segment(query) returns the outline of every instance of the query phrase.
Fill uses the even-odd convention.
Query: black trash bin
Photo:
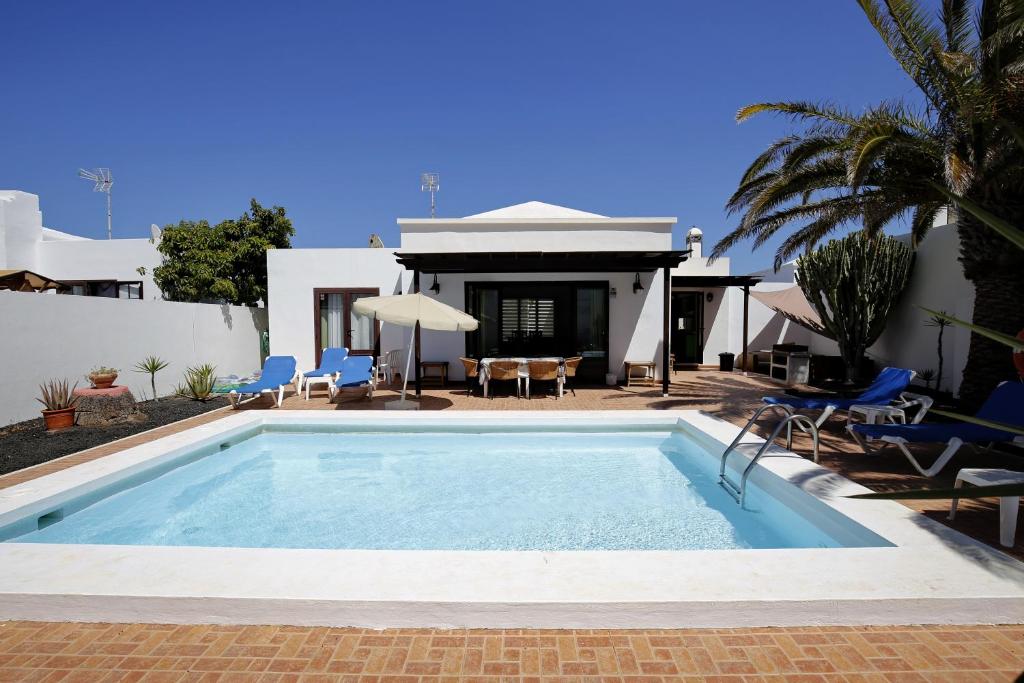
[[[735,354],[729,352],[719,353],[720,361],[720,371],[727,372],[733,371],[734,365]]]

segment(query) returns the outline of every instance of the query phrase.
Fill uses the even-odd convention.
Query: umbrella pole
[[[407,353],[407,359],[405,371],[403,374],[403,387],[401,397],[401,401],[404,402],[406,397],[406,393],[410,363],[413,349],[412,348],[415,330],[415,325],[411,329],[409,346]]]

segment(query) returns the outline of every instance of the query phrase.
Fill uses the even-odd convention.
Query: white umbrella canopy
[[[477,320],[462,311],[419,293],[412,294],[369,297],[360,298],[353,303],[353,309],[357,314],[375,317],[379,321],[412,328],[418,321],[423,329],[446,331],[475,331],[479,324]]]
[[[360,298],[352,304],[354,312],[360,315],[372,316],[379,321],[414,328],[417,322],[425,329],[444,331],[472,331],[478,328],[478,321],[464,312],[419,293],[412,294],[381,296]],[[385,404],[385,408],[414,409],[418,407],[417,403],[405,400],[413,340],[411,332],[409,350],[407,354],[401,399]]]

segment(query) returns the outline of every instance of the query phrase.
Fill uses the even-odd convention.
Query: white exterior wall
[[[162,295],[153,278],[153,270],[161,264],[162,258],[154,244],[148,239],[117,239],[113,240],[68,240],[40,242],[37,248],[37,267],[32,269],[47,277],[61,281],[114,279],[124,281],[143,281],[143,297],[148,300],[161,300]],[[145,268],[145,275],[140,275],[137,270],[140,266]]]
[[[615,219],[594,219],[588,222],[554,219],[525,222],[492,221],[467,219],[442,220],[398,219],[401,230],[401,247],[403,251],[432,253],[453,252],[518,252],[541,251],[561,252],[580,251],[658,251],[671,249],[673,219],[623,221],[618,223]]]
[[[973,314],[974,288],[963,276],[959,260],[959,239],[955,224],[933,227],[917,249],[913,273],[900,301],[888,320],[885,332],[866,354],[882,366],[891,365],[919,371],[926,369],[939,370],[936,350],[938,329],[924,325],[930,316],[918,307],[946,310],[962,320],[970,320]],[[956,326],[946,328],[944,334],[944,364],[942,388],[958,392],[971,338],[968,330]],[[790,323],[785,333],[777,338],[789,342],[809,345],[811,353],[825,355],[838,355],[838,346],[834,341]],[[764,336],[764,343],[757,346],[752,342],[751,349],[767,348],[775,337],[772,331],[782,329],[786,320],[752,298],[751,303],[751,339],[755,335],[754,310],[758,311],[759,334]],[[772,282],[764,282],[755,289],[778,289],[795,285],[792,264],[788,264],[778,273],[765,273]]]
[[[144,298],[152,300],[163,298],[153,279],[153,269],[161,263],[162,258],[153,242],[146,238],[130,239],[96,240],[80,238],[43,227],[38,196],[30,193],[0,190],[0,269],[26,269],[57,281],[101,280],[143,281]],[[143,266],[147,273],[141,276],[136,270]]]
[[[0,191],[0,269],[21,269],[36,270],[30,266],[36,262],[36,246],[42,239],[42,219],[37,195],[18,191]]]
[[[188,366],[212,362],[220,375],[252,373],[260,367],[259,333],[267,328],[265,309],[157,301],[133,301],[131,306],[112,298],[72,296],[48,296],[35,293],[0,291],[0,312],[4,333],[0,338],[0,381],[5,395],[0,404],[0,426],[39,416],[38,385],[50,379],[68,379],[71,384],[89,385],[84,377],[94,366],[107,365],[121,370],[116,384],[129,386],[137,400],[151,395],[148,375],[131,371],[134,365],[148,355],[157,355],[171,365],[157,374],[157,393],[164,396],[172,392]]]
[[[924,325],[930,315],[918,307],[943,310],[963,320],[971,320],[973,314],[974,286],[963,277],[959,260],[959,238],[955,224],[933,228],[919,246],[911,280],[889,321],[885,332],[867,353],[881,364],[899,366],[919,371],[926,369],[938,370],[937,343],[938,329]],[[970,345],[970,332],[962,327],[950,326],[944,330],[944,363],[942,388],[958,392]]]
[[[398,294],[410,290],[412,274],[397,263],[392,249],[358,248],[353,249],[281,249],[268,251],[268,291],[271,353],[275,355],[292,355],[297,359],[299,370],[304,371],[315,368],[314,309],[313,288],[351,288],[376,287],[382,295]],[[385,324],[381,328],[381,351],[402,348],[408,343],[408,329]]]

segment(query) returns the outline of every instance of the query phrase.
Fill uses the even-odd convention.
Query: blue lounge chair
[[[867,440],[876,439],[897,446],[917,471],[928,478],[937,475],[965,443],[974,446],[980,444],[990,447],[996,443],[1016,443],[1024,445],[1024,436],[972,423],[962,423],[887,425],[858,424],[847,426],[850,433],[867,453],[872,450]],[[997,387],[976,414],[979,419],[1024,427],[1024,384],[1017,382],[1004,382]],[[943,443],[948,445],[931,467],[923,467],[907,448],[907,443]]]
[[[315,383],[332,384],[336,379],[336,375],[341,372],[342,364],[348,355],[348,349],[343,347],[329,347],[322,350],[319,368],[303,373],[301,377],[302,383],[305,387],[305,400],[309,401],[310,386]],[[296,389],[301,390],[301,386]]]
[[[367,386],[367,396],[372,399],[375,373],[372,356],[348,356],[343,363],[340,376],[331,386],[331,401],[342,389],[354,389]]]
[[[242,396],[247,394],[258,395],[262,393],[277,393],[274,397],[276,406],[280,407],[283,401],[284,387],[292,382],[296,374],[296,359],[291,356],[269,356],[266,360],[260,379],[256,382],[241,386],[230,391],[229,398],[233,407],[237,408]]]
[[[762,399],[765,403],[783,406],[791,412],[802,410],[818,410],[823,411],[814,423],[819,428],[836,410],[847,411],[854,405],[874,405],[887,406],[902,398],[902,394],[915,376],[915,371],[888,367],[881,371],[872,384],[856,398],[825,397],[821,398],[786,396],[769,396]],[[921,421],[931,404],[931,398],[914,396],[903,400],[899,407],[906,408],[916,404],[923,408],[914,415],[914,423]]]

